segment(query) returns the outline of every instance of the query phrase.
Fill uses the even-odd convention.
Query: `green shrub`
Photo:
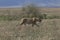
[[[60,16],[50,15],[52,16],[47,16],[48,19],[60,19]]]
[[[38,9],[39,8],[35,5],[31,4],[29,5],[28,5],[24,7],[22,7],[22,12],[24,13],[24,17],[32,18],[33,17],[41,17],[42,14],[41,13]]]

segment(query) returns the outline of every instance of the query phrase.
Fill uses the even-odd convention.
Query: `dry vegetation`
[[[60,16],[60,8],[43,8],[41,9],[43,13],[47,13],[49,15],[55,15]]]
[[[0,15],[7,15],[9,12],[11,15],[14,14],[12,15],[16,14],[17,15],[21,13],[21,11],[22,13],[21,8],[0,8]],[[42,13],[46,13],[55,15],[57,15],[55,14],[60,15],[60,8],[39,8],[39,9]]]
[[[24,25],[21,26],[19,25],[20,21],[0,21],[0,40],[60,40],[60,19],[44,19],[40,24],[39,23],[40,27],[34,26],[35,27],[31,27],[31,25],[24,26]]]
[[[4,20],[0,21],[0,40],[60,40],[60,19],[43,19],[41,23],[37,24],[41,26],[37,27],[38,26],[31,27],[31,25],[23,26],[25,25],[20,26],[19,24],[21,22],[16,20],[10,21],[2,21]],[[0,16],[3,15],[1,16],[6,15],[20,15],[21,13],[21,9],[19,8],[0,8]],[[44,13],[48,13],[48,15],[55,15],[60,16],[60,8],[40,8],[43,10],[40,10]],[[57,15],[57,13],[58,13],[58,14]]]

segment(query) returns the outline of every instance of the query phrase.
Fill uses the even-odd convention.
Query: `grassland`
[[[19,8],[0,8],[0,15],[18,15],[22,13],[21,9],[22,10],[23,9]],[[39,8],[39,10],[43,13],[48,13],[50,16],[50,14],[53,15],[60,15],[60,8]]]
[[[0,21],[0,40],[60,40],[60,19],[45,19],[39,24],[40,26],[39,27],[35,26],[33,27],[30,25],[25,26],[23,25],[21,26],[19,25],[20,21]]]
[[[60,19],[43,19],[41,23],[37,24],[39,25],[39,27],[35,26],[33,27],[30,25],[24,26],[23,24],[21,27],[20,22],[20,18],[19,20],[15,20],[9,21],[5,20],[4,22],[4,20],[0,20],[0,40],[60,40]],[[17,16],[21,14],[21,9],[19,8],[0,8],[0,16],[5,16],[9,15],[16,16],[17,14]],[[46,13],[49,15],[55,15],[60,16],[60,8],[42,8],[41,12]],[[9,17],[8,16],[8,18],[9,18]]]

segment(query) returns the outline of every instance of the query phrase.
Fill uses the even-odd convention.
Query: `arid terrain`
[[[21,26],[19,25],[20,21],[0,21],[0,40],[60,40],[60,19],[47,19],[43,20],[41,23],[37,24],[40,26],[39,27],[35,26],[33,27],[30,25],[25,26],[23,25]]]
[[[17,15],[21,13],[21,11],[22,13],[21,8],[0,8],[0,15],[6,15],[10,13],[12,15],[16,14]],[[42,13],[46,13],[54,15],[58,14],[56,15],[60,15],[60,8],[39,8],[39,9]]]
[[[33,27],[30,25],[24,26],[23,24],[21,27],[20,23],[20,20],[4,21],[2,19],[0,22],[0,40],[60,40],[60,19],[43,19],[41,23],[38,23],[39,27],[35,26]],[[0,16],[3,15],[9,15],[7,14],[14,15],[19,15],[21,13],[21,9],[17,8],[0,8]],[[49,15],[55,15],[60,16],[60,8],[41,8],[41,12],[43,13],[47,13]]]

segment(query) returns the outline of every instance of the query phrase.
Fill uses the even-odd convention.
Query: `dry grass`
[[[60,40],[60,19],[45,19],[41,22],[43,23],[38,24],[40,25],[40,27],[34,26],[35,27],[31,27],[31,25],[23,26],[25,25],[20,26],[22,25],[19,25],[20,21],[0,21],[0,40]]]
[[[22,25],[19,25],[20,21],[0,21],[0,40],[60,40],[60,19],[43,19],[42,23],[38,24],[39,26],[40,24],[40,27],[34,26],[35,27],[31,27],[31,25],[23,26],[25,25],[20,26]],[[21,9],[19,8],[7,8],[9,9],[4,8],[0,8],[0,15],[19,15],[21,13]],[[55,15],[60,16],[60,8],[42,8],[42,12],[44,13],[48,13],[48,15]]]
[[[21,8],[0,8],[0,15],[18,15],[22,13]],[[60,17],[60,8],[39,8],[39,10],[43,13],[48,13],[50,15],[59,15]]]

